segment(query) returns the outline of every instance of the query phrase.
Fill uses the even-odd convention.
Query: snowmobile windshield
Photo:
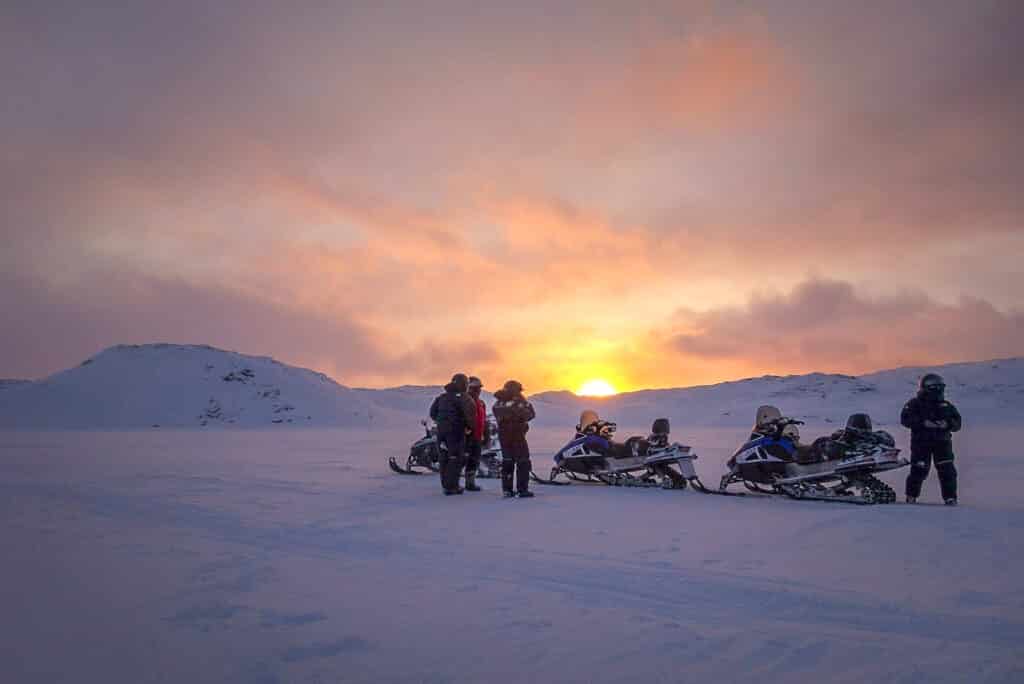
[[[584,410],[581,414],[579,422],[577,427],[577,431],[582,433],[587,431],[588,428],[600,421],[598,414],[592,410]]]

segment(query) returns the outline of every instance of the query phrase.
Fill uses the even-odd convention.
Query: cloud
[[[328,316],[226,290],[149,277],[106,273],[92,274],[86,294],[7,274],[0,276],[0,307],[5,313],[5,334],[0,337],[0,375],[37,377],[71,365],[112,344],[162,342],[208,344],[245,353],[274,356],[278,360],[323,371],[346,384],[397,384],[401,382],[439,382],[458,368],[495,366],[502,358],[490,343],[474,340],[416,345],[392,338],[351,318]]]
[[[786,0],[760,4],[660,1],[632,7],[622,3],[436,3],[428,13],[401,3],[300,3],[301,9],[260,1],[71,4],[55,0],[20,4],[0,22],[0,62],[5,98],[0,113],[0,268],[34,309],[0,294],[23,317],[19,343],[8,342],[9,373],[32,375],[54,370],[106,344],[177,335],[165,312],[175,311],[203,341],[266,351],[362,383],[419,382],[467,365],[498,376],[513,374],[534,386],[556,386],[600,371],[626,386],[733,377],[765,364],[897,358],[851,330],[807,329],[798,340],[749,346],[742,302],[751,290],[786,291],[814,272],[871,286],[871,293],[818,292],[801,305],[814,322],[823,302],[878,336],[912,315],[933,331],[947,313],[970,316],[974,327],[1005,326],[1024,278],[1009,256],[1024,248],[1020,227],[1024,99],[1014,67],[1020,60],[1021,5],[991,0],[929,8],[901,2],[871,13],[853,3]],[[667,370],[655,340],[665,310],[694,302],[718,317],[693,313],[675,330],[690,350]],[[951,333],[938,351],[908,333],[899,339],[906,356],[981,353],[989,346]],[[794,308],[785,323],[789,331],[809,325]],[[931,297],[880,295],[905,291],[910,284]]]
[[[698,312],[684,309],[677,312],[669,346],[678,353],[710,362],[739,361],[751,367],[789,373],[816,370],[859,372],[915,363],[932,363],[1014,356],[1024,353],[1024,311],[1003,312],[983,300],[964,297],[956,304],[942,304],[921,293],[870,298],[857,292],[849,282],[817,279],[803,282],[787,294],[753,294],[746,306]]]

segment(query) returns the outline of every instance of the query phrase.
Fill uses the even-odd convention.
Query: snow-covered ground
[[[385,465],[389,453],[404,453],[418,429],[260,430],[93,432],[0,432],[1,665],[6,682],[680,682],[1024,682],[1024,463],[1019,450],[1024,424],[969,425],[957,441],[964,504],[955,510],[937,505],[860,507],[816,502],[706,496],[697,493],[579,486],[539,488],[534,500],[502,500],[492,480],[482,494],[443,498],[434,477],[394,476]],[[729,450],[745,435],[740,427],[677,430],[673,436],[698,448],[698,470],[707,483],[716,481]],[[538,428],[530,432],[536,463],[543,468],[566,431]],[[926,504],[938,502],[935,475],[926,484]],[[885,477],[897,485],[904,470]]]

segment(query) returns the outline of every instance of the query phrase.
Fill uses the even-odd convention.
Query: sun
[[[615,388],[607,381],[600,379],[591,379],[582,384],[576,393],[579,396],[596,396],[594,397],[610,396],[616,394]]]

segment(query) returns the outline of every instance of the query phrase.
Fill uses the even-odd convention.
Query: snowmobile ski
[[[404,468],[398,464],[395,456],[390,456],[388,462],[391,470],[399,474],[408,475],[421,475],[426,473],[408,468]]]

